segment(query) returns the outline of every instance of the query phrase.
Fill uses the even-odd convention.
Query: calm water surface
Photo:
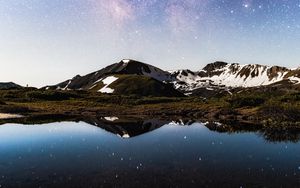
[[[209,130],[204,124],[194,123],[188,126],[184,126],[173,124],[144,126],[142,131],[139,126],[135,135],[135,128],[131,127],[128,133],[128,128],[114,127],[110,130],[81,122],[64,122],[39,125],[29,125],[7,124],[0,126],[0,187],[94,187],[300,187],[300,143],[294,142],[268,142],[259,133],[220,133]]]

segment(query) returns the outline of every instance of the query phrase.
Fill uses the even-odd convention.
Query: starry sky
[[[126,58],[136,59],[159,67],[166,70],[183,69],[199,70],[209,63],[219,60],[246,64],[251,63],[286,66],[290,68],[299,67],[300,63],[300,0],[0,0],[0,81],[13,81],[23,85],[27,84],[38,87],[63,81],[78,74],[84,75]]]

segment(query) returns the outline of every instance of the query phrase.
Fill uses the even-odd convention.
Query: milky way
[[[78,74],[84,74],[98,69],[124,58],[136,59],[167,69],[187,68],[194,70],[200,69],[206,64],[218,60],[242,63],[253,63],[294,67],[299,67],[300,37],[300,0],[294,0],[63,0],[22,0],[0,0],[0,65],[6,69],[0,68],[0,81],[15,81],[21,84],[28,84],[38,86],[46,84],[53,84]]]

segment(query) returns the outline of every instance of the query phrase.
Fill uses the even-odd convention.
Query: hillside
[[[103,93],[111,93],[119,95],[132,95],[149,96],[153,96],[160,97],[158,96],[175,97],[179,97],[184,95],[178,91],[174,89],[172,85],[163,83],[153,78],[147,76],[137,75],[125,75],[119,74],[117,75],[115,74],[105,77],[94,84],[89,90],[98,92]]]
[[[0,89],[19,89],[23,87],[19,85],[12,82],[0,82]]]
[[[81,89],[82,90],[88,90],[92,87],[95,82],[97,82],[105,77],[109,75],[117,74],[124,75],[136,75],[147,76],[155,79],[159,81],[169,81],[172,79],[171,74],[156,67],[140,62],[133,60],[123,60],[118,63],[113,64],[106,67],[98,71],[93,72],[84,76],[82,76],[78,75],[71,79],[58,84],[53,86],[47,86],[49,90],[50,89],[59,89],[66,90],[70,89],[77,90]]]

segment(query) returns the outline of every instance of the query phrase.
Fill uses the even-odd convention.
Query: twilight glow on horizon
[[[300,0],[0,0],[0,82],[11,81],[21,84],[39,87],[60,82],[79,74],[83,75],[100,69],[124,58],[135,59],[161,68],[166,70],[183,69],[199,70],[209,63],[219,60],[234,63],[249,64],[247,63],[285,66],[291,68],[300,67]]]

